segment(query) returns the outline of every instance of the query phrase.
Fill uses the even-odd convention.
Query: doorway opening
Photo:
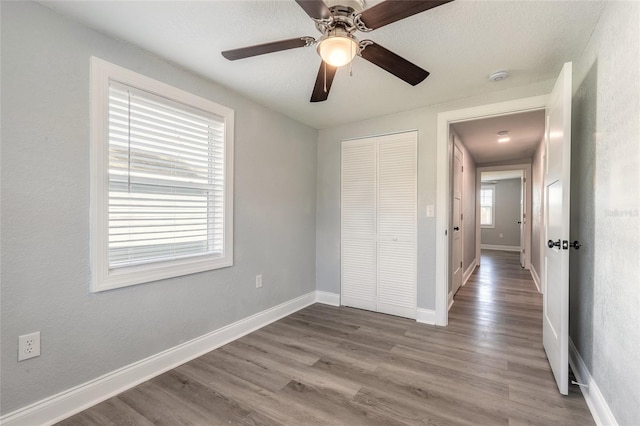
[[[532,160],[536,151],[540,149],[544,137],[545,125],[545,110],[537,109],[531,111],[501,114],[492,117],[466,120],[450,124],[449,130],[452,155],[451,162],[451,199],[450,203],[451,223],[449,239],[450,268],[448,290],[447,311],[453,305],[456,293],[469,279],[477,266],[482,263],[481,250],[490,250],[514,252],[520,266],[529,271],[531,250]]]
[[[438,133],[437,154],[438,170],[436,223],[438,236],[436,243],[436,325],[446,326],[448,322],[447,312],[452,300],[454,285],[458,284],[458,277],[453,280],[453,271],[463,277],[462,281],[471,274],[480,261],[480,209],[479,205],[481,178],[476,175],[480,167],[487,167],[523,170],[523,179],[531,186],[531,158],[544,133],[544,121],[541,135],[532,147],[523,150],[521,145],[510,144],[514,149],[507,155],[496,149],[497,145],[498,133],[506,129],[496,127],[496,123],[508,117],[515,118],[524,114],[539,114],[543,117],[547,100],[546,96],[534,97],[442,113],[438,114]],[[484,126],[486,135],[492,133],[494,145],[491,149],[486,144],[482,145],[483,137],[466,137],[467,130],[476,128],[474,133]],[[456,155],[455,146],[459,149],[462,175],[454,181]],[[456,207],[455,196],[456,188],[461,188],[460,203]],[[455,227],[460,229],[461,244],[457,239],[454,247]],[[457,257],[462,252],[462,266],[458,272],[456,266],[460,264]],[[531,217],[527,212],[525,207],[524,215]],[[529,186],[528,194],[532,194]]]

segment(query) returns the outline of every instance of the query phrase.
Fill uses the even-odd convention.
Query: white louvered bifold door
[[[416,263],[417,165],[417,132],[401,133],[378,138],[378,187],[377,202],[378,260],[377,289],[378,311],[380,312],[412,318],[416,317]]]
[[[342,281],[341,304],[376,311],[412,318],[416,317],[416,214],[417,192],[417,132],[405,133],[343,142],[342,153],[342,238],[341,251]]]
[[[342,237],[341,252],[342,283],[341,290],[341,304],[354,307],[376,311],[376,152],[375,138],[343,142],[342,153],[341,233]]]

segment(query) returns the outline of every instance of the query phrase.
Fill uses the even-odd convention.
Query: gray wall
[[[545,146],[543,141],[541,141],[534,154],[532,161],[532,200],[531,235],[531,254],[530,259],[531,269],[535,271],[536,275],[542,280],[543,266],[541,254],[542,248],[546,247],[545,241],[543,241],[545,233],[543,228],[544,224],[543,219],[543,205],[544,201],[543,192],[543,169],[545,150]]]
[[[571,238],[580,240],[584,246],[577,251],[571,250],[570,313],[570,335],[619,424],[623,425],[640,424],[640,362],[638,356],[640,345],[640,288],[638,274],[640,259],[640,108],[640,24],[640,2],[608,2],[587,46],[580,59],[574,63],[573,83],[574,91],[572,117]]]
[[[3,414],[32,403],[306,293],[315,290],[315,243],[317,131],[254,103],[218,85],[165,62],[137,48],[90,30],[32,2],[1,2],[2,99],[2,215],[1,386]],[[89,58],[92,54],[233,108],[236,112],[235,169],[235,263],[233,267],[95,294],[89,293]],[[36,331],[42,332],[42,356],[17,363],[17,336]],[[256,290],[254,280],[257,273],[264,274],[264,288]]]
[[[464,144],[454,132],[454,143],[461,151],[463,155],[462,200],[463,226],[463,266],[465,272],[474,261],[476,257],[476,163]]]
[[[370,119],[342,126],[321,130],[318,143],[318,161],[316,235],[316,284],[318,290],[340,294],[340,183],[341,141],[345,139],[417,129],[418,135],[418,308],[435,309],[435,218],[426,218],[426,206],[436,202],[436,133],[437,114],[440,112],[549,93],[554,81],[545,81],[533,85],[500,91],[486,95],[467,98],[453,102]]]
[[[494,188],[495,204],[495,228],[481,228],[481,244],[520,247],[520,227],[517,223],[520,219],[521,179],[506,179],[497,181],[496,185],[486,185]]]

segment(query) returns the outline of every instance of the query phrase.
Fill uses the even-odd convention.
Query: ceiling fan
[[[364,9],[364,0],[327,0],[327,4],[321,0],[296,0],[296,2],[313,20],[317,29],[321,34],[317,39],[313,37],[301,37],[255,45],[242,48],[223,51],[222,55],[229,60],[236,60],[289,49],[317,45],[317,50],[322,60],[311,97],[311,102],[325,101],[328,97],[330,88],[338,67],[349,64],[357,54],[361,57],[414,86],[421,83],[430,73],[369,39],[360,41],[354,35],[355,31],[369,32],[383,26],[452,1],[448,0],[433,1],[427,0],[386,0],[368,9]]]

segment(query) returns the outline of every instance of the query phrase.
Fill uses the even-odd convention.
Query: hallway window
[[[482,227],[495,227],[495,187],[482,187],[480,197],[480,223]]]

